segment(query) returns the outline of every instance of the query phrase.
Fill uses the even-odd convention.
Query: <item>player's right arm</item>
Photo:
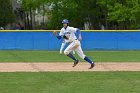
[[[53,32],[53,34],[59,39],[61,39],[63,35],[62,31],[62,29],[58,35],[56,31]]]

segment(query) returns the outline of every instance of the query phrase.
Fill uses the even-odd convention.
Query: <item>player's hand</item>
[[[57,31],[53,31],[53,34],[56,36],[57,35]]]

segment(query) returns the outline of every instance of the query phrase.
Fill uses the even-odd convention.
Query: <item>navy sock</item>
[[[85,60],[91,64],[93,64],[93,61],[87,57],[85,57],[84,60]]]
[[[70,52],[67,56],[76,61],[77,60]]]

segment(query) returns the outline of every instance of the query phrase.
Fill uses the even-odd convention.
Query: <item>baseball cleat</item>
[[[71,67],[74,67],[78,64],[79,60],[75,60],[73,66]]]
[[[92,69],[95,65],[96,64],[92,63],[89,69]]]

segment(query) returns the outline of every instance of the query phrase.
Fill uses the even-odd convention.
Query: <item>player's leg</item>
[[[67,43],[63,42],[62,43],[60,50],[60,54],[62,54],[64,48],[66,44]]]
[[[75,51],[73,49],[73,54],[75,54]]]
[[[75,43],[73,42],[70,44],[69,45],[64,51],[64,54],[74,60],[74,64],[73,67],[75,67],[78,63],[79,62],[78,59],[77,59],[69,52],[71,52],[75,49],[73,48],[75,45]]]
[[[90,68],[88,69],[92,69],[94,66],[94,62],[84,54],[82,49],[80,44],[79,48],[78,46],[76,50],[75,50],[78,55],[83,59],[91,64]]]

